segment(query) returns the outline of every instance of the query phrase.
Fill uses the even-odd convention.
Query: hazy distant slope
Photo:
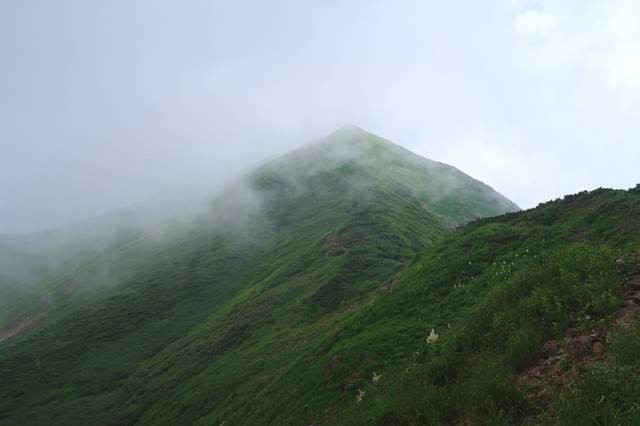
[[[159,245],[146,243],[160,240],[167,241],[178,234],[173,233],[196,207],[191,204],[169,205],[170,197],[157,195],[140,203],[77,222],[42,231],[18,234],[0,234],[0,340],[30,323],[33,318],[43,319],[46,313],[66,300],[69,296],[67,287],[73,287],[76,294],[85,290],[94,293],[96,286],[103,290],[119,283],[125,270],[130,269],[129,265],[136,262],[136,256],[127,258],[121,255],[120,248],[141,240],[139,247],[147,247],[152,252]],[[95,287],[71,277],[86,273],[87,269],[97,271],[106,279],[88,280],[96,283]],[[115,273],[116,268],[124,270]]]
[[[75,272],[80,268],[95,261],[105,254],[138,239],[153,229],[152,215],[144,215],[148,218],[143,221],[137,216],[141,213],[133,208],[120,210],[95,218],[49,230],[30,233],[0,235],[0,339],[2,329],[17,316],[37,313],[48,309],[52,303],[53,294],[46,287],[57,280]]]
[[[207,212],[192,223],[173,229],[158,240],[152,234],[110,251],[71,275],[58,278],[50,289],[60,302],[32,332],[0,343],[0,420],[11,422],[74,424],[87,423],[134,423],[209,422],[228,416],[258,415],[256,393],[273,381],[291,380],[309,392],[315,384],[315,376],[288,377],[288,367],[309,358],[309,343],[337,332],[334,324],[364,302],[417,253],[451,233],[454,224],[491,212],[500,213],[517,208],[498,194],[460,172],[410,154],[399,147],[356,128],[347,128],[282,158],[266,164],[215,201]],[[342,396],[342,390],[332,385],[317,395],[314,403],[295,408],[299,415],[309,416]],[[326,348],[310,356],[327,357]],[[443,169],[444,182],[438,179],[439,166]],[[279,393],[286,398],[291,389],[281,389]]]

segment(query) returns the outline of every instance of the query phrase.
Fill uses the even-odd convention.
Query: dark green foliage
[[[380,303],[377,315],[367,314],[368,320],[376,324],[375,317],[395,321],[397,331],[407,329],[409,319],[423,323],[423,338],[414,342],[405,361],[384,370],[392,379],[364,387],[370,397],[344,411],[343,422],[350,423],[361,418],[372,424],[443,424],[460,421],[476,424],[509,424],[536,423],[549,408],[532,405],[525,387],[518,383],[517,375],[538,360],[543,341],[562,335],[567,328],[587,328],[612,316],[621,305],[620,285],[625,279],[614,262],[615,256],[640,246],[640,233],[635,226],[640,213],[640,197],[625,191],[599,190],[543,205],[534,210],[475,221],[464,227],[414,260],[398,279],[407,283]],[[594,366],[581,385],[555,408],[560,421],[569,424],[635,424],[637,420],[638,371],[637,367],[638,335],[627,334],[613,343],[614,352],[618,353],[616,366]],[[414,306],[428,306],[429,310],[419,309],[401,319],[384,315],[397,302]],[[439,340],[430,345],[424,341],[431,327],[439,333]],[[594,412],[593,408],[606,393],[602,405]],[[612,206],[617,206],[616,215],[611,217]],[[389,408],[379,414],[377,406]]]
[[[343,399],[343,389],[358,383],[366,372],[351,369],[360,360],[361,343],[350,349],[335,351],[333,340],[346,342],[358,335],[358,327],[342,323],[413,256],[452,231],[451,225],[476,217],[478,211],[500,213],[517,207],[495,192],[451,168],[425,160],[372,135],[358,130],[337,135],[266,165],[212,204],[210,211],[191,224],[176,226],[160,240],[133,234],[88,260],[77,259],[80,268],[48,273],[41,290],[52,301],[39,325],[0,346],[0,421],[55,424],[94,423],[145,423],[186,422],[219,423],[226,418],[281,423],[310,417]],[[390,343],[394,360],[407,357],[407,347]],[[6,322],[35,303],[29,294],[22,307],[6,314]],[[370,362],[384,359],[383,349],[370,353]],[[445,179],[456,187],[448,195],[440,180]],[[23,295],[7,295],[17,302]],[[265,405],[258,403],[262,398],[272,401]]]
[[[193,224],[178,229],[160,244],[145,240],[119,248],[70,275],[53,279],[45,287],[56,301],[38,326],[0,345],[0,424],[326,424],[534,424],[543,410],[552,409],[564,424],[578,418],[581,424],[634,423],[638,417],[638,328],[622,333],[611,343],[615,360],[591,368],[584,382],[550,408],[535,406],[517,376],[538,359],[543,342],[561,336],[567,328],[587,328],[610,320],[621,305],[620,285],[635,268],[622,269],[613,260],[640,248],[640,197],[635,191],[587,191],[540,205],[535,209],[462,223],[473,218],[507,211],[515,207],[483,185],[444,165],[423,160],[366,133],[347,129],[349,144],[342,133],[262,167],[247,179],[248,194],[237,188],[214,203],[210,212]],[[432,328],[440,335],[434,343],[426,340]]]

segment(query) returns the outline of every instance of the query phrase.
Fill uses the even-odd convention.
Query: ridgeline
[[[116,245],[101,245],[102,251],[63,266],[32,271],[30,288],[20,290],[10,275],[1,275],[5,309],[0,322],[0,424],[403,424],[566,423],[579,418],[582,424],[611,421],[634,422],[640,415],[635,398],[640,392],[640,378],[635,353],[640,353],[640,338],[634,320],[640,300],[640,222],[640,190],[598,190],[570,196],[524,211],[489,187],[450,166],[421,158],[390,142],[354,127],[347,127],[259,168],[211,203],[209,209],[194,220],[160,228],[123,230]]]

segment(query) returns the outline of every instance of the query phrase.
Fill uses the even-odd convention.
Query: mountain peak
[[[351,124],[346,124],[336,130],[330,134],[327,138],[332,139],[338,138],[339,139],[344,139],[358,137],[365,137],[376,136],[371,133],[355,125]]]
[[[390,149],[394,151],[400,150],[404,151],[404,149],[393,142],[352,124],[348,124],[339,128],[325,137],[315,141],[309,146],[323,147],[320,149],[333,149],[346,150],[351,153],[354,158],[370,155],[375,152],[380,155],[385,155],[381,153]]]
[[[361,132],[368,133],[363,129],[353,124],[345,124],[334,131],[334,133],[340,133],[357,132]]]
[[[403,191],[412,193],[415,198],[429,205],[432,212],[452,223],[463,223],[480,216],[491,216],[520,209],[516,205],[488,186],[472,178],[453,167],[421,157],[390,141],[353,125],[345,125],[327,136],[266,164],[256,171],[255,176],[267,175],[272,177],[277,175],[287,179],[297,181],[296,186],[309,179],[318,179],[322,175],[332,175],[337,179],[348,179],[352,187],[383,186],[390,191]]]

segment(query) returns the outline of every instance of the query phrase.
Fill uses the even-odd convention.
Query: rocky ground
[[[541,350],[541,358],[532,366],[520,374],[519,382],[530,390],[530,396],[538,406],[548,406],[553,396],[561,396],[570,388],[582,379],[588,367],[596,363],[605,362],[611,356],[609,350],[609,341],[619,330],[634,326],[640,315],[640,253],[633,253],[627,256],[615,259],[617,269],[625,278],[626,282],[622,289],[622,296],[624,300],[624,305],[617,313],[615,319],[602,326],[585,329],[578,325],[570,329],[561,337],[545,342]],[[552,421],[553,413],[547,412],[547,421]]]

